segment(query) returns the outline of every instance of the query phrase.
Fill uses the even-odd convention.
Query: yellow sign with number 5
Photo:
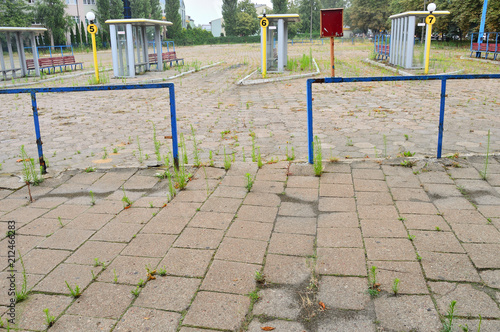
[[[264,28],[268,27],[269,23],[269,20],[265,17],[263,17],[260,22],[260,26]]]
[[[434,15],[428,15],[425,20],[426,24],[433,25],[435,23],[436,19]]]
[[[87,27],[88,34],[89,33],[93,34],[97,33],[98,29],[96,25],[94,24],[89,24]]]

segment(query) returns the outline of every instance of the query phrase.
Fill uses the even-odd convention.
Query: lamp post
[[[91,34],[93,51],[94,63],[95,71],[95,75],[97,83],[99,83],[99,72],[97,59],[96,46],[96,42],[95,35],[97,32],[97,27],[94,23],[95,19],[95,15],[93,12],[89,12],[85,15],[90,24],[87,27],[87,31]]]
[[[429,14],[426,18],[425,21],[427,25],[426,46],[425,70],[424,73],[426,75],[428,74],[429,66],[430,49],[431,41],[432,30],[432,26],[435,22],[436,18],[432,14],[432,12],[436,10],[436,6],[434,3],[430,3],[427,7],[428,12],[429,10]]]

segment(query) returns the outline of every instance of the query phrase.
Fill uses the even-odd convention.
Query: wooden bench
[[[67,66],[70,66],[71,70],[73,70],[73,65],[76,70],[77,66],[80,66],[80,69],[84,70],[83,69],[83,63],[81,62],[76,62],[75,58],[72,54],[71,56],[63,56],[63,57],[65,68],[65,70]]]
[[[166,53],[162,53],[162,61],[165,63],[170,63],[170,67],[172,67],[172,63],[174,62],[178,65],[179,65],[179,61],[182,61],[182,65],[184,65],[184,59],[182,58],[177,58],[176,53],[177,52],[164,52]],[[150,65],[153,64],[158,64],[157,57],[157,53],[152,53],[154,54],[148,54],[148,57]]]
[[[375,48],[375,52],[377,55],[377,59],[381,59],[388,58],[390,53],[390,46],[388,45],[376,45]]]
[[[493,60],[496,60],[497,57],[500,52],[500,47],[498,43],[494,43],[484,42],[479,47],[479,43],[472,43],[471,50],[471,57],[476,52],[485,52],[485,59],[487,59],[489,53],[493,53],[494,57]]]
[[[79,62],[79,63],[75,61],[75,56],[64,56],[62,57],[40,58],[38,60],[39,64],[39,68],[42,73],[44,69],[47,69],[50,75],[51,69],[55,72],[56,67],[60,67],[59,68],[62,73],[64,67],[65,71],[69,65],[72,71],[74,66],[75,70],[78,65],[83,69],[83,63]],[[34,59],[27,59],[26,62],[28,73],[32,70],[35,70]]]

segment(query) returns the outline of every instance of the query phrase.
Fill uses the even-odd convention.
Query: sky
[[[203,24],[207,24],[211,21],[222,17],[222,0],[184,0],[186,12],[186,16],[188,15],[192,17],[196,25]],[[272,8],[271,0],[251,0],[252,3],[265,4]]]

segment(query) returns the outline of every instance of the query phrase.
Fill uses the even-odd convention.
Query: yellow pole
[[[95,33],[91,33],[92,41],[93,52],[95,71],[95,76],[98,84],[100,82],[99,77],[99,73],[97,57],[96,48],[96,44]]]
[[[267,25],[266,27],[262,27],[263,31],[262,30],[263,36],[263,46],[262,65],[262,77],[265,78],[266,78],[267,70],[267,53],[266,49],[267,43]]]
[[[430,51],[431,40],[432,30],[432,24],[427,24],[426,46],[426,52],[425,69],[424,74],[427,75],[429,70]]]

